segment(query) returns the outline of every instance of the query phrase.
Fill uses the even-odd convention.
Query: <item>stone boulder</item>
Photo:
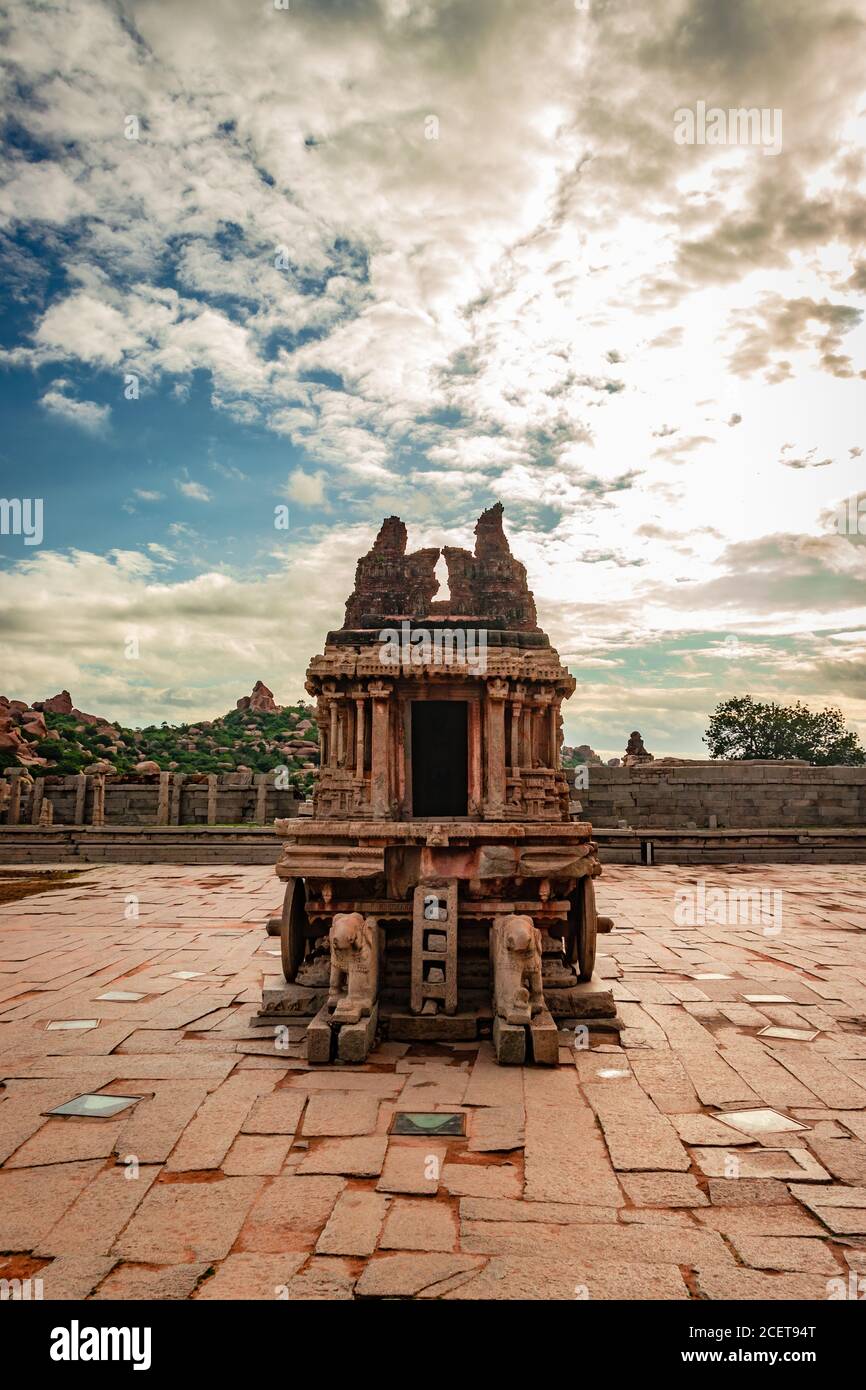
[[[158,764],[152,760],[144,760],[135,764],[134,770],[139,773],[150,774],[158,774],[161,770]]]
[[[250,696],[241,697],[237,702],[237,708],[245,711],[256,712],[279,713],[281,708],[274,701],[273,693],[261,680],[257,680]]]
[[[582,744],[575,747],[576,760],[580,762],[595,765],[602,765],[603,761],[601,757],[587,744]]]
[[[56,695],[42,702],[34,703],[33,708],[48,712],[66,715],[73,713],[73,704],[70,693],[64,689]]]
[[[29,752],[25,750],[20,751],[17,755],[22,766],[29,767],[41,766],[46,767],[50,764],[47,758]]]

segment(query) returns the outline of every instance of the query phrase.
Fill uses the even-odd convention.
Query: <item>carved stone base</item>
[[[527,1031],[525,1027],[508,1023],[497,1015],[493,1022],[493,1041],[497,1062],[501,1065],[521,1065],[526,1061],[527,1043]]]
[[[307,1060],[312,1064],[326,1064],[331,1061],[334,1040],[331,1024],[331,1014],[326,1004],[308,1026],[306,1035],[307,1051]]]
[[[441,1013],[435,1016],[415,1015],[404,1013],[391,1013],[385,1024],[389,1040],[410,1042],[419,1041],[451,1042],[474,1041],[479,1035],[479,1018],[474,1014],[459,1014],[451,1016]]]
[[[378,1020],[378,1006],[374,1006],[370,1014],[361,1018],[358,1022],[341,1024],[330,1007],[326,1003],[308,1026],[306,1034],[307,1060],[312,1064],[327,1064],[335,1058],[345,1063],[363,1063],[375,1042]]]
[[[529,1026],[532,1060],[537,1065],[557,1065],[559,1058],[559,1042],[557,1026],[547,1009],[543,1010],[533,1018]]]
[[[298,1017],[313,1017],[327,1001],[327,988],[313,988],[288,983],[281,977],[276,985],[265,985],[262,994],[262,1007],[256,1019],[269,1023],[274,1021],[274,1015]]]
[[[363,1017],[358,1023],[340,1025],[337,1035],[337,1056],[340,1061],[357,1063],[365,1061],[375,1042],[378,1019],[378,1005],[376,1005],[369,1016]]]
[[[559,1058],[559,1038],[557,1026],[547,1009],[543,1009],[533,1017],[528,1025],[511,1024],[498,1016],[493,1020],[493,1041],[497,1062],[501,1065],[522,1065],[529,1062],[539,1065],[557,1065]]]
[[[544,995],[546,1005],[554,1019],[565,1018],[589,1019],[594,1018],[613,1018],[616,1014],[616,1007],[611,988],[594,975],[589,981],[575,983],[566,988],[545,988]]]

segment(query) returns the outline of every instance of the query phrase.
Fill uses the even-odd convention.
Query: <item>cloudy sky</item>
[[[866,2],[853,0],[294,0],[281,9],[271,0],[11,0],[2,25],[4,144],[0,198],[3,318],[0,358],[2,496],[44,499],[44,540],[0,535],[1,691],[28,700],[68,687],[79,706],[131,724],[220,714],[261,676],[283,702],[301,696],[305,663],[341,619],[356,560],[389,512],[408,522],[411,546],[469,542],[478,511],[501,498],[513,550],[527,564],[542,622],[579,681],[566,716],[566,739],[619,755],[635,727],[653,752],[701,756],[708,711],[727,694],[838,704],[866,738],[866,536],[837,534],[839,504],[865,493],[866,285]],[[781,151],[741,141],[678,143],[676,111],[764,109],[782,131]]]

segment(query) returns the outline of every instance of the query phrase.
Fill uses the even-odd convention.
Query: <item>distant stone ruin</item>
[[[628,767],[654,761],[654,757],[645,748],[641,734],[637,731],[633,731],[630,735],[622,762],[624,766]]]

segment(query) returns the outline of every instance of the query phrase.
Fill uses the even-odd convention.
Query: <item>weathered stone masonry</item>
[[[574,793],[583,805],[582,813],[597,827],[616,827],[621,821],[635,829],[692,829],[855,828],[866,825],[866,767],[814,767],[794,762],[716,762],[667,764],[657,762],[630,767],[588,766],[589,786]]]

